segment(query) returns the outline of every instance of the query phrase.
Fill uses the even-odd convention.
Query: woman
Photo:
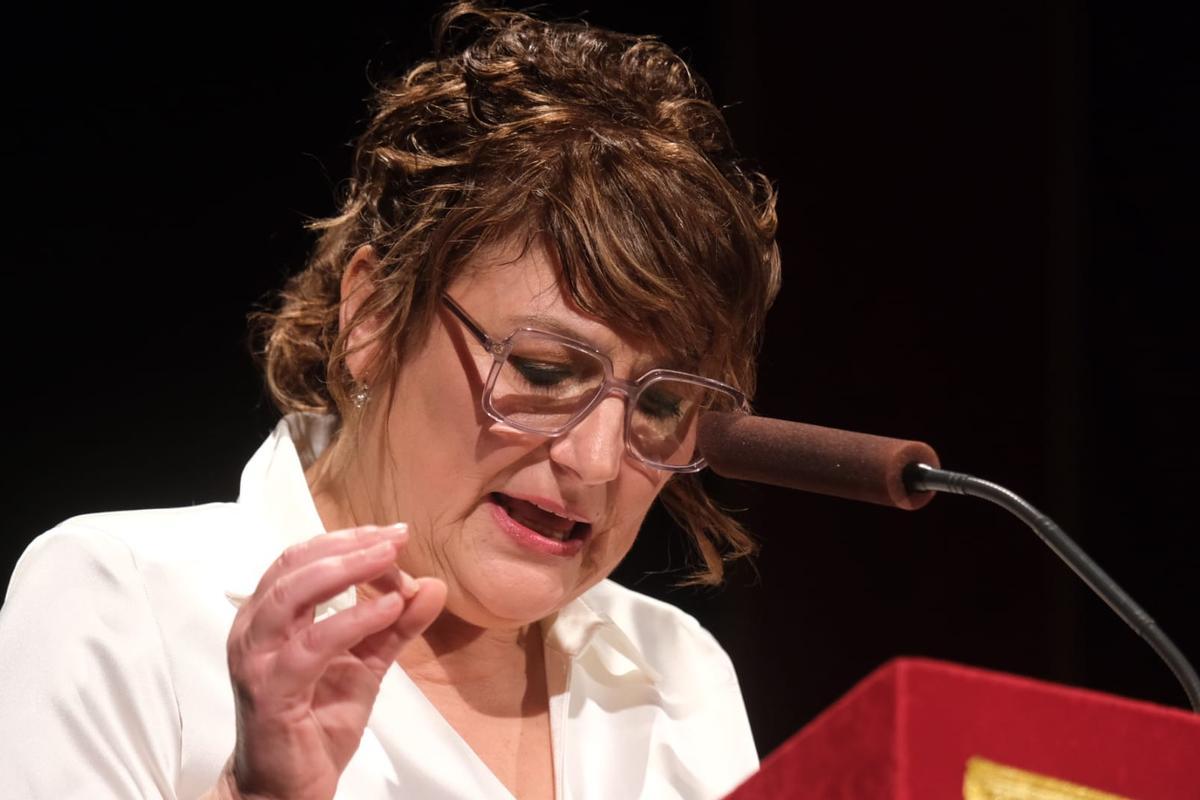
[[[690,533],[705,564],[696,580],[719,583],[722,560],[749,552],[749,537],[705,496],[696,477],[695,420],[707,408],[742,408],[753,384],[752,355],[778,281],[773,194],[765,181],[740,167],[721,116],[681,60],[654,40],[461,5],[442,18],[439,56],[378,89],[340,215],[318,224],[320,238],[309,266],[286,286],[278,312],[263,316],[267,381],[286,418],[245,468],[238,503],[71,519],[33,544],[17,567],[0,621],[2,772],[19,797],[720,797],[756,767],[756,757],[732,665],[711,636],[681,612],[604,580],[630,548],[650,504],[658,497]]]

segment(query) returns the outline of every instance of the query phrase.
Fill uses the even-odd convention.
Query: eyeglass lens
[[[511,351],[497,374],[491,393],[491,408],[509,421],[528,430],[553,433],[561,430],[589,405],[604,388],[605,364],[594,354],[530,332],[517,332],[510,340]],[[694,435],[696,418],[702,410],[733,410],[737,402],[729,394],[696,382],[673,377],[660,377],[645,383],[630,401],[633,405],[628,434],[633,449],[645,460],[670,466],[686,466],[696,461]]]

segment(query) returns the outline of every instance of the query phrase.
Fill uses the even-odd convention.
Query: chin
[[[497,627],[520,626],[531,624],[553,614],[580,593],[574,584],[566,585],[562,574],[529,563],[491,563],[482,574],[476,574],[461,582],[463,596],[457,599],[466,607],[460,610],[451,608],[452,613],[482,627]]]

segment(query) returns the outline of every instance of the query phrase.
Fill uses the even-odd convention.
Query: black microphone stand
[[[914,463],[906,466],[903,475],[905,485],[910,492],[929,491],[947,492],[981,498],[1002,507],[1022,520],[1119,616],[1144,639],[1166,663],[1184,688],[1193,711],[1200,714],[1200,678],[1185,656],[1158,626],[1155,621],[1052,520],[1013,492],[997,484],[963,473],[944,470]]]

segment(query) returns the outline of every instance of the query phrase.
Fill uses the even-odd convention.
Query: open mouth
[[[511,519],[541,536],[559,542],[565,542],[584,539],[591,529],[591,524],[566,517],[528,501],[519,499],[494,491],[489,498],[504,510]]]

